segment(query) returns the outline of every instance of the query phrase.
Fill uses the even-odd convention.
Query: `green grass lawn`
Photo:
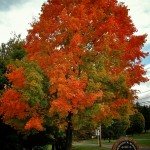
[[[98,146],[91,146],[81,145],[77,145],[72,147],[74,148],[71,150],[90,150],[88,149],[96,150],[112,150],[110,148],[106,148],[102,147],[101,148]]]
[[[140,134],[129,135],[128,137],[130,137],[136,139],[150,139],[150,130],[149,132]]]
[[[92,148],[92,150],[108,150],[112,149],[107,147],[111,147],[115,142],[115,140],[111,140],[110,144],[108,141],[109,140],[102,140],[102,148],[98,147],[100,146],[96,146],[96,144],[98,145],[98,141],[99,140],[96,139],[92,140],[88,140],[80,141],[78,146],[77,143],[75,146],[74,144],[74,149],[72,150],[86,150]],[[136,134],[128,136],[129,137],[135,139],[136,142],[139,147],[150,147],[150,130],[148,133]],[[82,143],[84,145],[79,145]],[[89,144],[94,144],[90,146]],[[95,144],[95,147],[94,145]]]
[[[106,141],[102,140],[102,147],[99,147],[98,142],[98,140],[96,139],[92,139],[94,140],[86,140],[75,142],[74,142],[73,146],[73,150],[90,150],[88,149],[97,150],[110,150],[113,143],[113,142],[112,140],[109,144],[108,140]]]
[[[47,150],[51,150],[52,148],[51,144],[50,146],[49,144],[47,147]]]
[[[150,131],[146,132],[148,133],[136,134],[127,136],[134,139],[135,139],[136,143],[140,146],[146,147],[150,147]]]
[[[78,143],[74,144],[73,143],[73,147],[72,150],[90,150],[88,149],[97,150],[111,150],[111,148],[101,147],[98,146],[97,141],[98,140],[84,140],[86,141],[81,141],[77,144]],[[48,145],[47,150],[51,150],[52,149],[51,145]],[[109,143],[105,141],[106,145],[107,143],[111,145],[113,143]]]
[[[92,140],[83,140],[78,142],[80,143],[84,143],[87,144],[85,143],[90,144],[98,144],[98,139],[92,139],[94,140],[90,139]],[[107,140],[102,140],[102,142],[101,140],[102,144],[108,144],[106,145],[110,144],[110,145],[114,143],[115,141],[116,140],[111,140],[111,142],[110,142]]]
[[[75,142],[74,142],[72,150],[90,150],[88,149],[96,150],[111,150],[111,146],[115,143],[115,140],[111,140],[110,144],[108,140],[102,140],[102,147],[99,147],[98,144],[98,140],[96,139],[91,140],[93,139],[90,140],[86,140]],[[144,133],[140,134],[129,135],[128,137],[135,139],[136,142],[139,147],[150,147],[150,130],[148,133]],[[49,145],[47,150],[51,150],[51,145],[50,147]]]
[[[102,148],[104,147],[101,148],[97,146],[91,146],[81,145],[83,146],[79,145],[81,146],[77,145],[79,146],[73,146],[72,150],[90,150],[88,149],[97,150],[110,150],[110,148]],[[51,150],[52,149],[50,144],[47,148],[47,150]]]
[[[137,145],[141,146],[142,147],[150,147],[150,140],[136,140]]]

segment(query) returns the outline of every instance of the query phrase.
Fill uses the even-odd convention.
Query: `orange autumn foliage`
[[[43,121],[41,118],[37,117],[33,117],[26,123],[25,128],[27,130],[31,130],[32,128],[35,129],[39,131],[43,131],[44,129],[42,125]]]
[[[111,80],[112,85],[116,83],[120,78],[124,79],[123,87],[130,89],[134,84],[148,81],[143,76],[145,72],[140,60],[148,55],[140,50],[145,41],[146,35],[142,35],[138,36],[134,35],[136,29],[128,13],[127,7],[115,0],[108,1],[104,0],[98,1],[100,0],[66,0],[68,1],[60,0],[48,0],[47,3],[43,4],[39,21],[33,22],[32,27],[34,28],[28,31],[27,42],[25,46],[28,50],[27,61],[37,61],[48,77],[50,81],[49,93],[51,98],[49,111],[51,116],[56,113],[59,114],[63,114],[64,119],[69,111],[75,115],[79,112],[91,107],[97,103],[104,103],[108,109],[98,111],[103,112],[104,116],[110,115],[115,116],[119,110],[119,106],[125,101],[129,101],[125,105],[132,105],[133,97],[129,89],[127,90],[129,97],[122,97],[121,90],[117,92],[108,88],[110,83],[104,80]],[[109,99],[109,104],[106,100]]]
[[[10,89],[6,91],[5,92],[1,98],[0,99],[0,114],[1,116],[3,113],[3,117],[5,121],[7,121],[12,118],[15,117],[17,117],[19,119],[23,119],[27,117],[28,115],[28,113],[29,107],[27,103],[22,102],[22,95],[20,93],[13,89]]]
[[[124,109],[127,114],[132,107],[134,97],[134,93],[131,88],[134,84],[148,81],[143,75],[146,73],[142,64],[141,63],[142,58],[146,57],[147,53],[141,51],[141,49],[146,40],[146,35],[135,35],[136,29],[128,13],[127,7],[122,3],[118,3],[117,0],[47,0],[47,2],[43,4],[39,20],[33,22],[27,36],[25,45],[24,46],[28,51],[25,61],[29,63],[36,62],[41,70],[37,72],[41,72],[45,75],[41,77],[36,74],[32,70],[32,75],[37,77],[33,79],[24,72],[25,67],[14,68],[10,65],[7,77],[13,86],[11,90],[5,91],[1,99],[0,110],[0,114],[6,115],[6,118],[11,118],[10,113],[10,105],[14,105],[10,102],[15,101],[15,106],[19,105],[18,110],[13,111],[12,115],[17,115],[21,118],[24,118],[26,122],[25,129],[28,130],[35,129],[40,131],[43,129],[42,125],[48,116],[53,120],[57,119],[55,125],[62,124],[66,125],[66,117],[70,114],[74,116],[82,114],[88,110],[91,110],[91,117],[97,123],[111,117],[118,117]],[[16,97],[16,101],[8,95],[8,92],[14,92],[14,97]],[[27,108],[29,115],[28,119],[26,118]],[[84,120],[88,120],[89,115],[85,116]],[[43,85],[43,84],[45,80],[49,84]],[[29,104],[30,108],[28,110],[27,104]],[[29,93],[29,89],[34,92]],[[39,92],[35,91],[40,88]],[[35,113],[38,117],[34,117]],[[35,81],[39,78],[38,82]],[[23,101],[28,103],[23,103]],[[22,114],[25,116],[20,116]]]
[[[11,71],[13,72],[6,74],[6,76],[12,84],[12,86],[16,87],[14,88],[19,88],[20,89],[24,88],[26,83],[24,82],[26,82],[26,78],[24,74],[24,69],[22,68],[18,68],[13,70]]]
[[[9,80],[10,84],[11,85],[6,87],[4,91],[2,96],[0,98],[0,115],[2,115],[3,121],[7,124],[18,130],[20,130],[24,131],[26,122],[27,122],[37,114],[41,117],[45,112],[45,110],[38,103],[42,103],[42,100],[43,100],[43,103],[49,103],[43,98],[45,98],[45,94],[44,93],[41,89],[42,89],[45,82],[43,82],[42,74],[35,70],[36,65],[33,65],[27,62],[23,62],[23,61],[19,62],[17,59],[17,66],[13,65],[8,65],[8,69],[6,75]],[[42,130],[42,127],[41,129],[38,123],[37,124],[37,125],[33,124],[36,128],[36,130]],[[32,128],[33,130],[32,125],[33,121],[30,121],[31,130]],[[41,102],[38,101],[40,100]]]
[[[119,99],[117,100],[116,100],[113,102],[102,104],[99,105],[100,109],[100,112],[96,114],[95,115],[93,120],[96,122],[98,121],[96,120],[100,120],[101,122],[105,122],[109,117],[109,119],[112,118],[110,119],[116,118],[120,118],[121,116],[121,114],[125,114],[127,115],[126,113],[130,114],[131,112],[132,114],[132,110],[131,106],[132,108],[131,102],[127,99]]]

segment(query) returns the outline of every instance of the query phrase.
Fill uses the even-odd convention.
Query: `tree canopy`
[[[136,103],[136,107],[139,112],[142,113],[143,117],[144,115],[145,123],[145,129],[144,127],[145,132],[149,130],[150,128],[150,106],[146,105],[142,106],[142,105],[139,104],[141,103]]]
[[[130,88],[135,84],[148,81],[143,75],[146,73],[140,60],[148,55],[141,50],[141,49],[146,40],[146,35],[135,35],[137,30],[128,14],[128,9],[123,3],[119,3],[115,0],[108,1],[104,0],[48,0],[42,7],[39,20],[35,20],[31,25],[32,28],[29,30],[24,47],[27,51],[27,55],[25,59],[20,61],[18,60],[8,66],[8,71],[7,76],[12,85],[10,89],[4,91],[3,95],[0,99],[0,114],[3,114],[4,122],[18,129],[27,131],[38,130],[40,131],[46,129],[43,127],[47,124],[57,126],[59,130],[64,131],[67,129],[79,128],[89,121],[93,123],[93,126],[100,122],[104,122],[120,116],[124,116],[131,113],[133,101],[135,98],[135,92]]]
[[[141,114],[143,113],[137,112],[136,113],[130,116],[130,126],[127,131],[127,134],[131,134],[138,133],[139,134],[143,132],[145,127],[145,120],[143,115]]]

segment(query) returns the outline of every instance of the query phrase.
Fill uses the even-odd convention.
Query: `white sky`
[[[142,49],[150,53],[150,18],[150,0],[119,0],[119,2],[124,2],[128,7],[130,9],[129,14],[131,17],[133,21],[133,22],[138,30],[138,33],[136,34],[148,34],[147,41],[144,48]],[[145,83],[141,83],[140,85],[136,85],[132,88],[139,90],[139,95],[138,93],[139,98],[139,102],[144,105],[145,104],[149,104],[150,106],[150,81],[149,81]],[[150,79],[150,56],[149,56],[144,60],[146,61],[143,61],[145,65],[145,68],[147,72],[146,76]]]
[[[40,11],[42,5],[45,0],[0,0],[0,45],[3,41],[5,44],[9,40],[12,35],[11,33],[15,32],[17,34],[21,34],[22,38],[24,38],[27,34],[27,30],[30,26],[29,23],[31,23],[34,17],[39,15]],[[147,42],[144,47],[143,50],[150,52],[150,18],[149,20],[150,14],[150,0],[117,0],[120,2],[125,2],[125,6],[126,4],[130,10],[129,13],[133,21],[133,22],[138,30],[138,34],[143,34],[148,33]],[[150,80],[149,82],[134,86],[134,87],[142,92],[139,95],[139,99],[143,99],[139,101],[146,101],[149,99],[150,102]],[[143,62],[147,71],[147,75],[150,79],[150,56],[147,57],[147,58],[143,60]],[[144,92],[147,91],[149,92]],[[144,98],[147,97],[149,98]]]
[[[29,29],[30,25],[30,24],[35,16],[38,16],[39,12],[40,14],[41,7],[44,1],[45,0],[0,0],[0,1],[4,1],[2,3],[0,7],[0,43],[5,42],[3,43],[8,42],[9,38],[12,37],[12,33],[14,32],[17,34],[21,34],[22,38],[26,38],[25,37],[27,34],[27,29]],[[3,3],[4,7],[2,7],[2,5]],[[12,4],[11,1],[14,1]]]

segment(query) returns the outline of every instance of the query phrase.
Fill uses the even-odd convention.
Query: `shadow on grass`
[[[90,150],[88,149],[97,150],[112,150],[109,148],[100,147],[102,148],[98,147],[100,146],[90,145],[92,146],[88,145],[89,146],[85,145],[76,145],[74,146],[73,146],[72,150]]]

